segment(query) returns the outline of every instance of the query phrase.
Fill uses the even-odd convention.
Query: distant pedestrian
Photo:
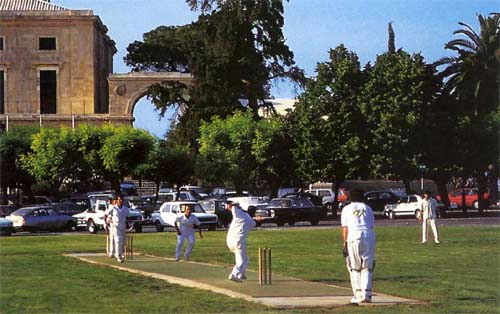
[[[110,229],[110,243],[112,243],[110,250],[110,254],[111,258],[114,255],[120,263],[124,261],[124,245],[126,230],[126,219],[130,212],[129,208],[124,204],[123,199],[123,195],[117,193],[115,200],[115,205],[108,210],[108,214],[111,218]]]
[[[430,226],[434,235],[434,239],[435,243],[439,244],[440,243],[438,235],[438,230],[436,225],[437,211],[436,213],[437,207],[437,201],[431,197],[431,193],[425,190],[423,198],[420,205],[421,212],[422,228],[422,244],[427,242],[428,224]]]
[[[191,213],[192,209],[192,205],[183,204],[179,207],[181,207],[181,213],[176,219],[174,224],[177,234],[176,259],[176,262],[180,260],[181,251],[184,243],[184,240],[187,239],[188,243],[184,256],[185,260],[189,262],[190,254],[195,244],[195,226],[198,227],[200,238],[203,238],[202,232],[200,226],[200,221],[196,216]]]
[[[245,272],[249,261],[247,254],[247,237],[250,229],[256,227],[256,222],[238,205],[240,204],[229,201],[226,204],[226,210],[231,211],[232,215],[232,220],[227,235],[227,245],[231,252],[233,252],[235,256],[235,265],[229,277],[229,280],[240,282],[243,280],[247,279]]]
[[[375,266],[375,247],[374,220],[374,215],[371,207],[365,204],[362,192],[358,190],[352,190],[349,196],[350,203],[342,209],[341,219],[343,246],[343,253],[346,260],[347,268],[349,272],[353,296],[350,303],[370,303],[372,299],[372,285],[373,273]]]
[[[498,177],[497,173],[493,164],[490,164],[485,174],[488,187],[489,199],[490,204],[496,205],[496,204],[498,200]]]

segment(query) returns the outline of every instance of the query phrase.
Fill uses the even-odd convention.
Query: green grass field
[[[338,308],[275,310],[256,304],[201,290],[187,288],[101,266],[92,265],[61,255],[65,253],[92,252],[104,251],[105,235],[80,235],[13,237],[0,237],[0,313],[215,313],[228,312],[348,313],[500,313],[500,227],[444,227],[440,229],[442,244],[420,245],[420,229],[416,227],[378,227],[376,231],[377,239],[376,257],[377,265],[374,277],[374,291],[427,301],[426,304],[382,307],[361,307],[347,306]],[[273,272],[308,280],[349,286],[348,275],[341,255],[340,228],[324,229],[291,229],[251,231],[249,239],[250,268],[256,269],[256,253],[259,246],[270,246],[273,250]],[[198,241],[191,260],[231,266],[233,259],[225,244],[225,232],[204,232],[205,237]],[[135,234],[135,250],[160,256],[172,257],[175,249],[175,233]]]

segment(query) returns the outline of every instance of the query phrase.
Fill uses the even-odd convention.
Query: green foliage
[[[374,176],[392,179],[402,179],[406,181],[416,176],[417,165],[420,154],[419,140],[417,136],[422,117],[421,111],[425,104],[432,101],[433,94],[424,92],[424,84],[427,74],[424,59],[420,54],[411,55],[401,50],[394,53],[386,53],[377,57],[375,65],[371,68],[366,81],[361,90],[362,113],[366,118],[370,151],[370,170]]]
[[[0,186],[5,197],[5,194],[7,187],[15,188],[19,183],[25,190],[26,194],[30,194],[26,189],[34,182],[34,178],[21,166],[21,156],[30,152],[31,148],[32,137],[38,130],[37,128],[29,127],[20,127],[0,134]]]
[[[201,8],[202,12],[197,21],[188,25],[173,27],[162,26],[144,35],[143,42],[137,41],[129,45],[125,62],[135,70],[176,71],[192,73],[195,85],[189,87],[175,83],[158,84],[149,89],[148,94],[162,114],[172,105],[180,108],[182,115],[177,122],[177,127],[185,130],[175,134],[184,140],[183,144],[198,145],[193,139],[198,137],[199,127],[202,120],[209,121],[212,116],[225,117],[243,108],[239,99],[248,99],[248,106],[256,116],[259,107],[265,105],[264,99],[269,98],[271,80],[288,78],[294,81],[300,81],[303,77],[302,71],[294,66],[293,54],[285,43],[282,28],[284,23],[282,1],[247,1],[234,0],[221,2],[212,8],[212,3],[190,3],[193,9]]]
[[[316,71],[317,75],[307,86],[305,92],[301,95],[300,100],[291,116],[292,122],[294,127],[292,132],[296,146],[293,151],[300,176],[307,182],[324,181],[340,181],[360,175],[366,162],[364,158],[364,150],[366,145],[364,141],[364,122],[359,107],[357,96],[364,80],[357,55],[341,45],[334,49],[330,50],[330,60],[317,65]]]
[[[114,129],[113,133],[105,139],[104,143],[99,152],[105,170],[109,172],[110,176],[109,180],[115,185],[114,188],[118,189],[117,182],[127,175],[133,173],[135,169],[146,159],[153,146],[154,138],[146,131],[129,127],[122,126]]]
[[[290,180],[290,169],[292,158],[288,148],[290,144],[287,138],[284,122],[277,118],[257,121],[253,119],[252,112],[238,112],[234,115],[225,119],[214,117],[210,123],[203,123],[200,130],[201,135],[199,140],[200,148],[200,153],[197,164],[197,175],[208,183],[214,185],[233,185],[238,191],[249,189],[253,191],[272,190],[277,190],[279,185]]]

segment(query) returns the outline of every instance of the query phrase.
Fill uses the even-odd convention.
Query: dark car
[[[13,226],[18,230],[34,231],[43,230],[71,230],[76,226],[77,222],[75,218],[67,215],[57,213],[52,207],[44,206],[35,206],[31,207],[23,207],[13,212],[8,216],[6,218],[13,222]]]
[[[0,205],[0,217],[5,217],[7,216],[11,213],[17,209],[17,207],[13,205]]]
[[[300,221],[309,221],[313,225],[317,225],[322,217],[322,206],[316,206],[307,198],[275,198],[270,201],[267,207],[261,209],[257,209],[255,215],[257,217],[261,217],[266,222],[274,222],[279,226],[283,226],[286,223],[291,226]]]
[[[322,202],[322,198],[311,193],[305,192],[295,192],[291,193],[288,193],[283,196],[285,198],[301,199],[304,198],[308,199],[316,206],[321,207],[322,218],[326,218],[328,210],[326,206],[324,206]]]
[[[374,212],[383,213],[385,206],[389,204],[396,204],[400,201],[400,197],[398,197],[394,192],[383,190],[378,191],[371,191],[364,193],[365,203],[371,207]]]

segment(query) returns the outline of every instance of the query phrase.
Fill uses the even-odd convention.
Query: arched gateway
[[[123,120],[129,120],[129,124],[133,122],[133,110],[136,103],[144,96],[145,96],[149,87],[154,84],[166,81],[175,81],[190,85],[192,84],[192,75],[176,72],[131,72],[133,73],[121,74],[113,74],[108,77],[109,89],[109,116],[123,117]]]

